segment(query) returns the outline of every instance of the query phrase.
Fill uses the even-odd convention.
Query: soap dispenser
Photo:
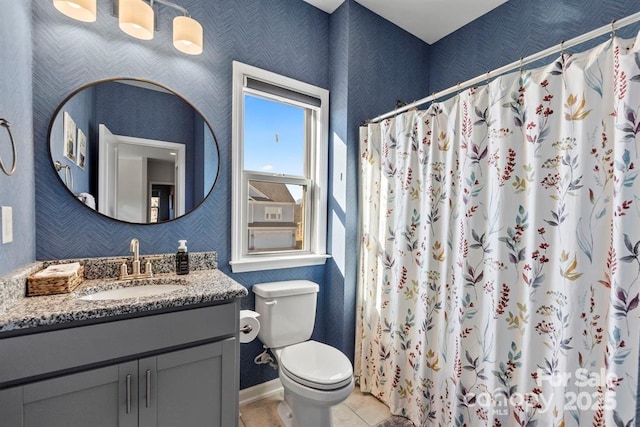
[[[179,240],[179,246],[176,255],[176,273],[179,275],[189,274],[189,258],[186,244],[187,240]]]

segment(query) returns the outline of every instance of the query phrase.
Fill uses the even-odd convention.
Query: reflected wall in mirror
[[[198,206],[213,188],[218,172],[218,147],[212,130],[200,113],[183,98],[163,86],[145,80],[115,79],[89,84],[70,95],[57,109],[51,122],[49,132],[51,160],[61,181],[71,193],[89,208],[109,217],[126,222],[147,224],[172,220],[181,216]]]

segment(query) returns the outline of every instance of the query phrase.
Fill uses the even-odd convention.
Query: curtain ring
[[[521,75],[523,71],[523,57],[520,57],[519,62],[519,71]]]
[[[561,52],[561,56],[564,56],[565,53],[565,49],[564,45],[565,41],[563,39],[560,43]]]
[[[615,28],[615,24],[617,20],[613,19],[611,23],[611,38],[614,39],[616,35]]]
[[[491,76],[490,75],[490,71],[487,71],[486,76],[486,84],[488,85],[490,84],[490,80]]]
[[[16,146],[10,126],[10,123],[5,119],[0,118],[0,126],[5,127],[9,136],[12,148],[13,158],[12,167],[8,172],[0,157],[0,168],[5,175],[9,176],[13,175],[16,169],[17,161],[17,153]]]

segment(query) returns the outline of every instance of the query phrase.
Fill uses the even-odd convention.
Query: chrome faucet
[[[151,264],[149,258],[146,262],[145,267],[145,271],[146,272],[142,273],[140,268],[141,264],[139,257],[139,241],[137,238],[133,238],[130,243],[130,251],[133,253],[132,270],[131,274],[128,273],[126,262],[123,262],[120,268],[120,279],[144,278],[148,278],[153,276]]]

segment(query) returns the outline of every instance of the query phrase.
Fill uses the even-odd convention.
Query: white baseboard
[[[282,385],[279,379],[277,377],[276,379],[251,387],[243,389],[239,392],[239,404],[242,405],[256,401],[265,398],[269,397],[282,391],[283,389]]]

